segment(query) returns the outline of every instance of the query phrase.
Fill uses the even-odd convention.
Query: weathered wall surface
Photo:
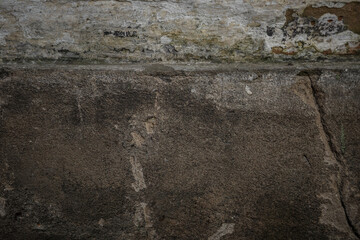
[[[360,239],[360,1],[280,0],[113,0],[0,0],[0,239],[131,239],[206,239],[210,240],[287,239]]]
[[[207,66],[200,70],[192,70],[192,66],[170,66],[81,67],[29,68],[2,69],[0,77],[0,139],[1,145],[0,180],[0,239],[255,239],[358,239],[360,228],[359,202],[360,150],[360,72],[357,65],[336,64],[314,70],[298,66],[244,66],[240,68]]]
[[[190,61],[216,62],[275,61],[291,59],[318,61],[326,59],[339,60],[358,60],[360,48],[360,1],[347,1],[335,2],[315,0],[230,0],[140,1],[97,1],[61,0],[57,1],[45,0],[0,0],[0,61],[5,62],[49,62],[114,63],[125,62],[167,62]]]

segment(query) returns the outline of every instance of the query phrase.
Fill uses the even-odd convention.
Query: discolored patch
[[[219,240],[224,236],[230,234],[232,234],[234,231],[235,224],[233,223],[224,223],[217,231],[215,234],[208,238],[208,240]]]
[[[313,18],[319,19],[322,16],[327,13],[333,14],[336,15],[339,21],[343,21],[346,26],[347,26],[349,30],[353,31],[355,33],[360,34],[360,2],[351,2],[349,3],[345,3],[343,7],[339,8],[330,8],[325,6],[323,7],[315,7],[311,5],[311,6],[306,7],[301,15],[302,17]]]
[[[297,14],[293,13],[291,16],[291,18],[287,16],[287,20],[282,28],[284,36],[283,40],[295,38],[298,35],[306,35],[309,39],[309,37],[313,38],[321,36],[322,37],[334,35],[344,31],[347,29],[342,20],[339,20],[337,16],[333,14],[327,13],[320,16],[319,18],[298,16]],[[288,21],[291,19],[293,21]]]
[[[1,68],[0,71],[0,79],[1,79],[5,78],[9,76],[9,72],[5,69]]]
[[[296,11],[293,9],[287,9],[285,14],[286,20],[285,25],[287,25],[291,22],[295,20],[295,17],[292,15],[296,14]]]
[[[146,188],[145,180],[144,179],[142,167],[140,163],[136,157],[132,156],[130,158],[130,162],[132,167],[132,171],[135,182],[135,183],[132,184],[132,186],[136,192],[139,192],[141,190]]]
[[[272,47],[272,53],[276,54],[291,55],[296,55],[297,53],[298,52],[292,51],[287,51],[283,49],[285,48],[278,46],[276,47]]]

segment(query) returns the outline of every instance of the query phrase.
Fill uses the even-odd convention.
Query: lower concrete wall
[[[0,73],[0,139],[1,147],[0,176],[0,239],[283,239],[358,239],[360,230],[359,195],[360,167],[360,66],[339,64],[321,67],[265,65],[261,66],[171,66],[151,65],[115,67],[59,67],[3,67]]]

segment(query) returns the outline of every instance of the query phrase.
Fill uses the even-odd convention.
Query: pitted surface
[[[94,63],[155,62],[245,62],[298,60],[315,61],[331,60],[335,61],[343,60],[359,61],[359,45],[360,2],[356,1],[335,2],[315,0],[271,0],[250,1],[246,0],[206,1],[88,1],[66,0],[61,1],[4,0],[0,1],[0,62],[78,63],[83,64]]]
[[[102,67],[82,66],[65,68],[43,67],[6,67],[1,71],[0,90],[1,110],[0,223],[2,239],[250,239],[357,239],[359,231],[359,163],[359,71],[356,64],[348,68],[339,65],[313,69],[303,66],[276,66],[225,68],[213,65],[193,70],[188,67],[155,65]]]

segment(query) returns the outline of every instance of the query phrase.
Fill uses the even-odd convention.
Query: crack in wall
[[[339,195],[339,200],[344,213],[347,224],[350,229],[352,233],[356,238],[360,239],[360,233],[356,228],[349,215],[349,212],[345,203],[344,198],[344,178],[346,179],[348,176],[347,172],[348,172],[345,160],[338,149],[333,141],[334,138],[331,133],[327,125],[324,117],[326,113],[322,103],[321,103],[319,99],[323,93],[321,89],[316,85],[316,81],[320,78],[321,72],[314,71],[310,72],[301,72],[297,75],[303,75],[307,76],[309,81],[309,85],[311,89],[312,99],[313,104],[315,108],[317,117],[317,124],[319,128],[320,133],[325,149],[325,154],[331,154],[329,157],[336,161],[339,171],[337,178],[337,188]],[[317,79],[313,79],[311,75],[315,75]]]
[[[360,239],[360,234],[353,223],[349,215],[347,207],[344,201],[344,197],[342,192],[341,190],[343,187],[343,181],[340,182],[339,195],[341,205],[344,210],[344,215],[345,213],[346,220],[353,234],[359,239]]]

